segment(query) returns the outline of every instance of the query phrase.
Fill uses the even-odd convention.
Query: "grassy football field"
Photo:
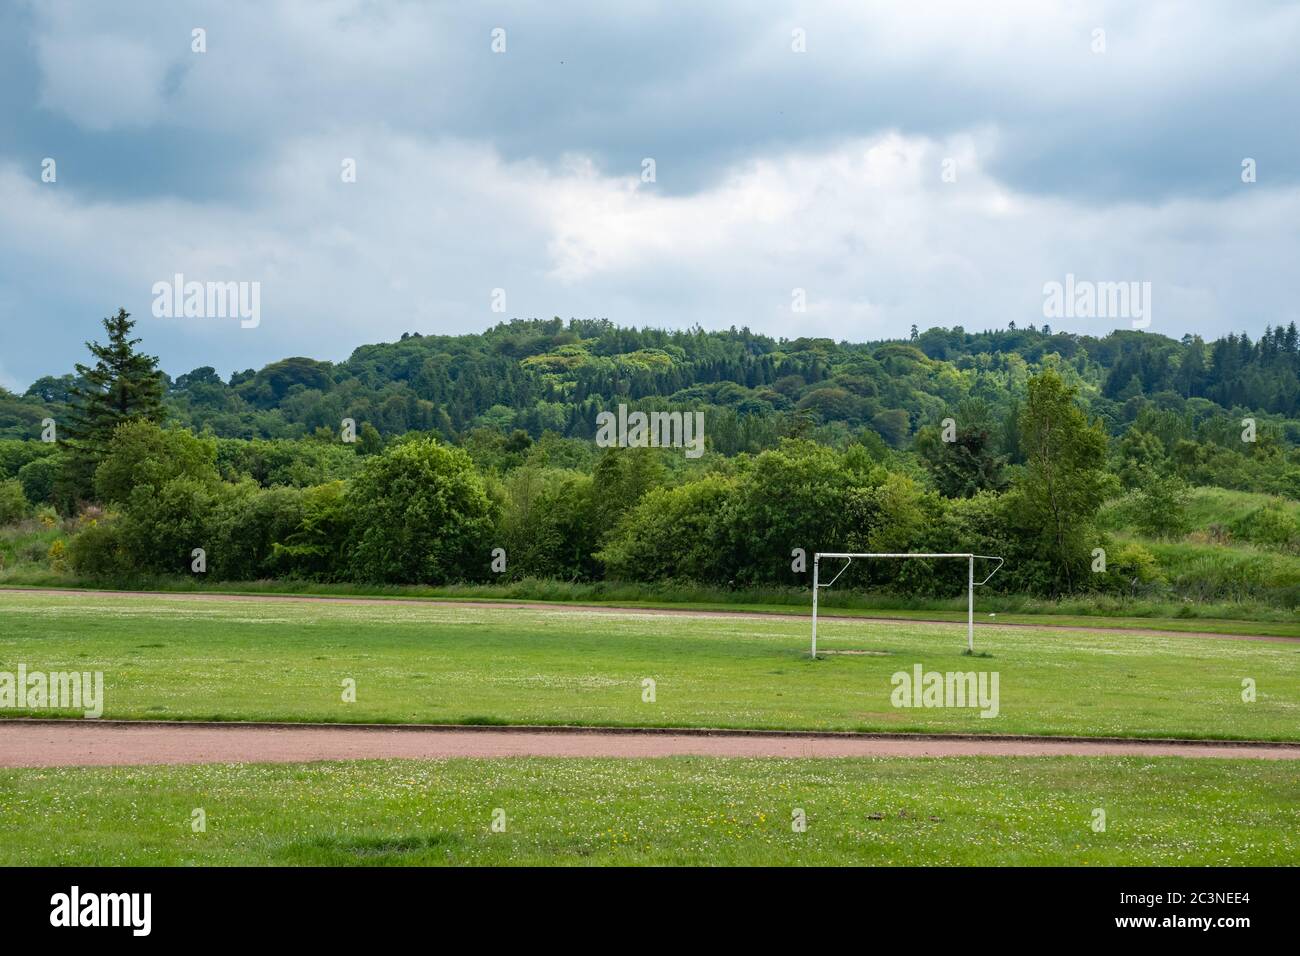
[[[1300,784],[1292,761],[1070,757],[780,760],[673,758],[648,760],[552,759],[327,762],[291,765],[238,765],[0,770],[0,865],[216,865],[595,864],[1144,865],[1294,864],[1300,861]],[[806,829],[797,832],[795,811],[802,811]]]
[[[1298,644],[1128,633],[982,626],[977,632],[978,657],[965,656],[963,625],[827,620],[818,633],[825,659],[809,660],[806,619],[420,605],[24,594],[0,593],[0,671],[103,671],[106,717],[185,720],[562,724],[1300,739],[1300,648]],[[0,769],[0,864],[186,865],[191,864],[584,864],[1145,865],[1292,864],[1300,863],[1300,775],[1294,761],[1125,756],[778,759],[677,757],[653,759],[531,758]],[[895,708],[891,676],[920,664],[925,671],[987,671],[999,674],[998,716],[982,719],[973,708]],[[356,702],[344,701],[344,682],[355,681]],[[1246,679],[1255,682],[1256,700],[1242,700]],[[50,712],[10,710],[3,716],[51,716]],[[654,701],[646,700],[644,679],[654,680]]]
[[[1300,644],[1161,635],[982,626],[977,632],[977,657],[966,657],[963,625],[827,620],[820,629],[821,660],[808,658],[808,621],[784,618],[696,616],[418,605],[0,594],[0,669],[103,671],[106,718],[557,724],[1197,737],[1300,740]],[[924,671],[985,671],[999,675],[998,716],[984,719],[975,708],[900,708],[892,705],[893,673]],[[1255,701],[1243,701],[1243,681],[1254,681]],[[345,681],[355,681],[355,702],[344,701]],[[9,716],[51,716],[50,712],[10,710]],[[646,700],[645,679],[654,680],[654,701]]]

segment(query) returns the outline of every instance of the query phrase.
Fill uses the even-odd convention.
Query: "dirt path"
[[[717,757],[898,757],[1114,755],[1242,758],[1300,760],[1300,746],[1249,743],[1081,738],[985,737],[955,735],[821,734],[561,728],[497,728],[409,727],[138,722],[40,721],[0,721],[0,767],[30,767],[267,762],[392,758],[610,757],[639,758],[690,755]]]
[[[721,610],[594,605],[532,601],[488,601],[429,598],[397,598],[320,595],[248,594],[225,594],[217,592],[176,592],[130,591],[62,588],[15,588],[0,588],[0,597],[9,592],[53,596],[100,596],[136,598],[280,603],[329,602],[354,605],[405,605],[517,610],[546,610],[558,612],[667,615],[741,619],[807,617],[805,612]],[[1044,623],[1020,623],[976,621],[977,628],[994,627],[1025,628],[1094,633],[1116,633],[1141,636],[1203,638],[1300,644],[1300,637],[1164,630],[1148,628],[1097,627]],[[966,622],[940,619],[873,617],[828,613],[821,611],[818,618],[884,624],[962,624]]]

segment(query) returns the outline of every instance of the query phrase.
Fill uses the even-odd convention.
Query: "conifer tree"
[[[136,351],[135,346],[142,340],[129,338],[134,325],[124,308],[116,316],[102,320],[108,336],[108,343],[86,342],[87,347],[96,361],[93,366],[76,364],[79,380],[69,393],[69,421],[64,425],[62,437],[70,453],[71,479],[78,498],[87,495],[93,480],[94,469],[104,456],[117,425],[130,420],[143,420],[159,423],[164,417],[162,376],[157,369],[157,358]]]

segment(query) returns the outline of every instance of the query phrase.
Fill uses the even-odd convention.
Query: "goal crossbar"
[[[821,589],[832,586],[856,558],[915,559],[965,559],[968,563],[968,651],[973,654],[974,616],[973,588],[986,584],[1004,564],[1003,557],[970,553],[860,553],[816,552],[814,556],[813,580],[812,633],[811,655],[815,660],[817,651],[818,596]],[[819,569],[821,558],[842,559],[846,562],[829,582],[821,583]],[[985,560],[998,562],[980,582],[975,580],[975,560]]]

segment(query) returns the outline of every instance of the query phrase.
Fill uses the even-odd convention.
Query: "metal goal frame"
[[[968,622],[968,652],[974,653],[974,588],[986,584],[1000,569],[1005,561],[1003,557],[970,553],[859,553],[815,552],[813,570],[812,622],[811,658],[816,659],[817,647],[818,596],[821,589],[832,586],[856,558],[877,559],[966,559],[968,563],[967,587]],[[847,559],[845,564],[830,581],[824,584],[820,583],[819,567],[821,558],[836,559]],[[998,564],[979,582],[975,581],[975,560],[995,560]]]

